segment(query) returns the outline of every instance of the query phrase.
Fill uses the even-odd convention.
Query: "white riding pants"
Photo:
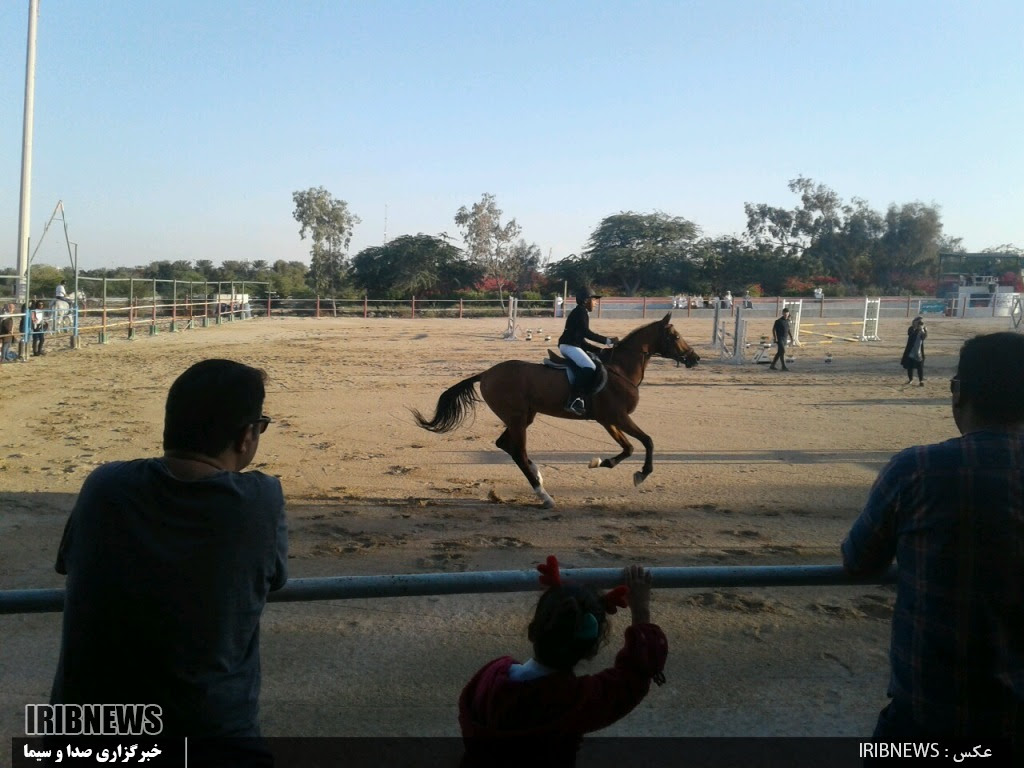
[[[564,344],[559,344],[559,350],[563,356],[570,359],[580,367],[596,371],[596,367],[592,359],[580,348],[575,346]]]

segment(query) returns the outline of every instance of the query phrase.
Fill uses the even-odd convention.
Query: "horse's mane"
[[[636,328],[624,336],[615,347],[605,349],[600,352],[601,361],[607,364],[612,360],[614,351],[621,348],[631,346],[636,342],[636,338],[647,332],[656,326],[660,325],[664,321],[658,320]]]
[[[661,324],[662,320],[659,320],[636,328],[631,331],[624,337],[620,340],[619,345],[622,345],[627,343],[633,341],[633,337],[641,334],[655,326]]]

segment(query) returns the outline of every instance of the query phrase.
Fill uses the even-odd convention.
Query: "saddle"
[[[605,388],[608,378],[608,373],[602,361],[594,354],[589,351],[585,352],[596,365],[596,371],[580,368],[577,364],[548,348],[548,357],[543,360],[543,365],[558,370],[565,370],[571,387],[576,387],[578,381],[580,391],[587,397],[597,394]]]

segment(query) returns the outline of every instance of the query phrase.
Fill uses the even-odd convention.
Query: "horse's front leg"
[[[590,462],[590,468],[604,467],[605,468],[612,468],[622,461],[632,455],[633,451],[633,446],[616,425],[612,424],[603,424],[606,430],[609,434],[620,446],[622,450],[617,456],[607,459],[602,460],[598,457],[593,458]]]
[[[639,486],[653,470],[653,440],[635,424],[627,414],[618,424],[605,426],[607,430],[620,445],[629,446],[629,452],[625,452],[618,457],[601,463],[602,466],[614,466],[617,461],[632,453],[632,449],[622,432],[639,440],[645,448],[645,460],[641,471],[634,473],[634,485]]]

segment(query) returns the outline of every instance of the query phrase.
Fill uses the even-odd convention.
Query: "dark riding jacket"
[[[773,326],[773,336],[780,346],[786,346],[787,342],[792,340],[792,333],[789,320],[785,316],[780,316],[775,322]]]
[[[589,312],[583,304],[578,304],[567,317],[565,328],[558,341],[560,345],[565,344],[587,350],[599,352],[602,348],[587,343],[587,339],[603,344],[608,344],[608,339],[590,330],[589,325]]]

